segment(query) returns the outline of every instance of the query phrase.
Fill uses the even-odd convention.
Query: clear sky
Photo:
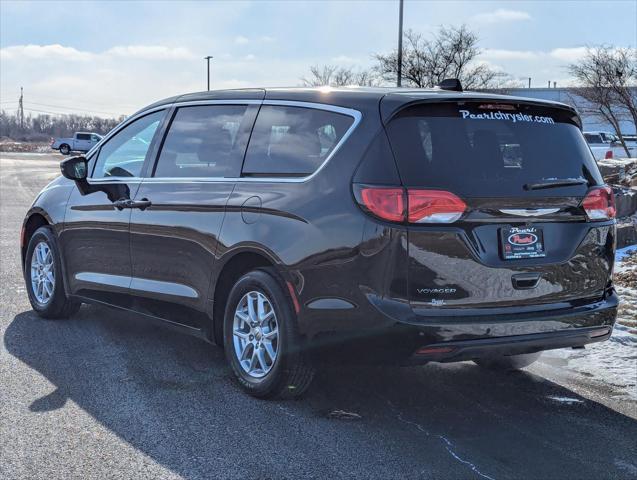
[[[0,106],[8,111],[16,108],[20,85],[25,88],[25,108],[49,112],[90,112],[104,116],[127,114],[155,100],[177,94],[205,89],[205,55],[213,55],[212,88],[298,85],[312,64],[330,64],[369,68],[374,53],[390,51],[396,47],[397,35],[398,1],[264,1],[133,2],[115,1],[31,2],[0,0]],[[565,87],[570,82],[566,66],[580,56],[587,45],[607,44],[633,48],[637,46],[637,0],[611,1],[429,1],[405,0],[404,27],[428,34],[442,25],[466,24],[480,36],[481,59],[519,78],[533,77],[533,86],[545,86],[550,79]]]

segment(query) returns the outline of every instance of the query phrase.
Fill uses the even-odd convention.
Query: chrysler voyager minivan
[[[615,237],[613,193],[603,181],[581,131],[581,120],[571,107],[557,103],[483,93],[462,92],[457,81],[436,89],[333,88],[250,89],[189,94],[160,101],[130,116],[84,156],[62,161],[62,176],[43,189],[27,214],[22,231],[22,257],[29,300],[41,317],[62,318],[74,314],[82,303],[100,303],[143,314],[222,346],[239,383],[254,396],[283,398],[303,394],[323,359],[347,357],[353,361],[413,364],[472,360],[484,367],[506,369],[522,368],[534,361],[542,350],[581,346],[610,338],[619,302],[612,283]]]

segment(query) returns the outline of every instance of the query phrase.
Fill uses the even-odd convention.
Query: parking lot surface
[[[427,478],[444,479],[575,478],[580,479],[637,478],[637,402],[612,386],[545,361],[525,371],[506,374],[485,371],[470,363],[404,368],[352,367],[332,368],[320,374],[305,399],[286,402],[262,401],[246,396],[236,385],[220,349],[136,316],[96,306],[85,306],[71,320],[55,321],[39,319],[30,308],[23,282],[19,258],[19,232],[23,216],[38,191],[58,173],[59,155],[0,153],[1,246],[0,303],[0,479],[36,478],[49,479],[90,478]]]

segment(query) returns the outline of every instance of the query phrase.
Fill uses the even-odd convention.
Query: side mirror
[[[66,178],[76,181],[82,181],[86,180],[87,176],[87,159],[82,156],[75,156],[65,160],[60,163],[60,167],[62,175]]]

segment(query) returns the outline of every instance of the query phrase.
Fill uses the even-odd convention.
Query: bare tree
[[[357,70],[353,68],[341,67],[330,65],[315,65],[310,68],[310,76],[301,79],[304,86],[346,86],[350,85],[367,86],[372,86],[376,84],[376,80],[372,72],[363,69]]]
[[[0,137],[5,137],[21,141],[47,141],[53,136],[69,136],[78,131],[88,131],[105,134],[126,118],[122,116],[118,119],[105,119],[100,117],[74,114],[54,115],[45,114],[25,115],[23,122],[17,112],[12,113],[2,110],[0,114]]]
[[[620,127],[620,121],[626,118],[631,118],[637,129],[637,50],[616,48],[608,46],[601,46],[593,48],[588,48],[586,54],[581,61],[570,65],[569,70],[576,80],[578,88],[572,89],[573,97],[577,106],[585,112],[596,116],[610,123],[615,131],[627,155],[630,155]],[[578,102],[577,96],[584,100]]]
[[[447,78],[458,78],[466,89],[501,88],[511,78],[504,73],[497,71],[487,64],[477,59],[481,52],[477,45],[479,37],[464,25],[457,27],[441,27],[432,39],[425,38],[422,34],[409,30],[405,32],[402,65],[402,83],[410,86],[423,88],[434,87]],[[398,69],[398,52],[395,50],[388,54],[374,54],[377,64],[375,69],[384,80],[395,82]]]

